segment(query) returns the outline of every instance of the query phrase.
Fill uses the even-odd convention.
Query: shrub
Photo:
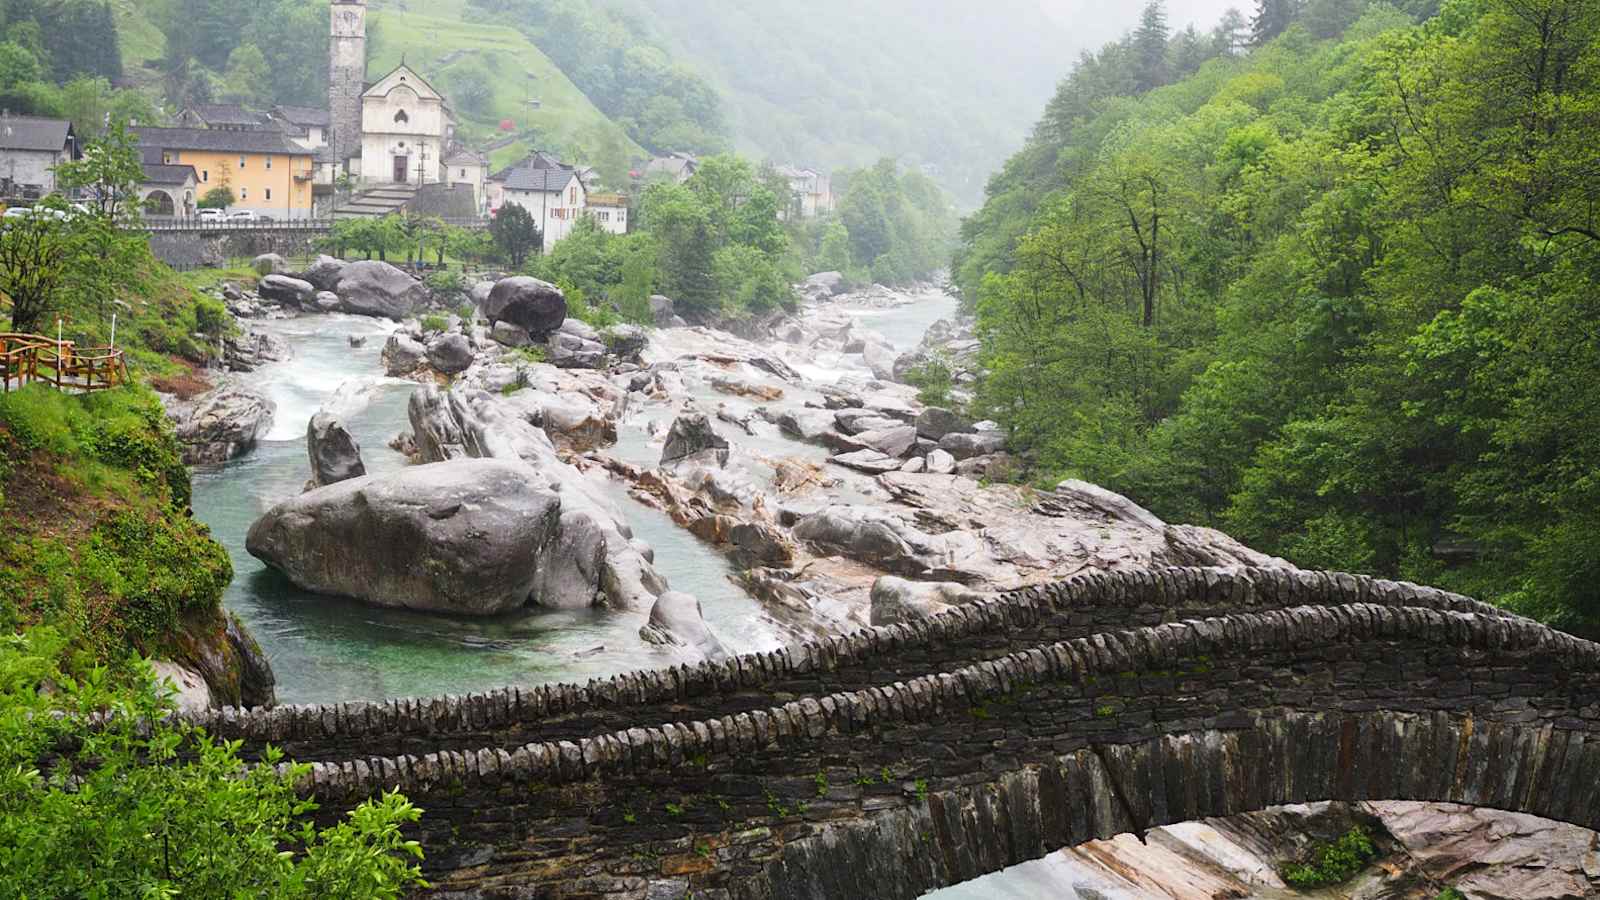
[[[425,277],[424,282],[436,299],[443,303],[448,303],[465,294],[468,289],[465,277],[460,270],[441,269],[430,273]]]
[[[425,316],[420,319],[420,326],[425,333],[438,332],[444,332],[448,330],[450,321],[441,315],[434,314]]]
[[[1286,865],[1281,874],[1285,883],[1297,889],[1306,890],[1342,884],[1350,880],[1370,863],[1377,855],[1377,849],[1367,829],[1357,825],[1333,842],[1312,846],[1307,861]]]
[[[906,371],[905,382],[919,389],[918,399],[925,405],[944,407],[949,405],[954,382],[953,373],[947,362],[936,357]]]

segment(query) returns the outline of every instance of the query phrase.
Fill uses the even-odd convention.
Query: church
[[[366,83],[366,0],[332,0],[329,94],[331,156],[336,172],[346,174],[362,188],[386,185],[471,185],[477,206],[484,204],[488,160],[455,142],[456,119],[444,96],[404,62],[374,83]]]

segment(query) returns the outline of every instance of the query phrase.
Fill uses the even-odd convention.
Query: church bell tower
[[[330,71],[329,79],[330,145],[341,173],[349,156],[361,147],[362,97],[365,87],[366,61],[366,0],[332,0],[331,10]]]

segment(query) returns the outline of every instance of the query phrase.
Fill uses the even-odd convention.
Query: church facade
[[[443,164],[453,142],[455,123],[442,95],[412,69],[403,64],[363,92],[358,166],[351,167],[363,183],[433,184],[445,181]]]

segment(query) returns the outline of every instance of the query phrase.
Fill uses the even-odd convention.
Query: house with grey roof
[[[185,164],[170,165],[146,162],[143,166],[143,176],[138,189],[141,203],[146,214],[153,216],[191,216],[195,214],[198,200],[198,174],[193,165]]]
[[[519,206],[531,213],[543,236],[543,251],[548,253],[555,244],[569,235],[577,221],[586,212],[588,191],[576,167],[562,163],[549,154],[537,152],[518,163],[494,174],[489,181],[489,201],[491,216],[509,204]]]
[[[81,158],[81,147],[69,120],[0,114],[0,192],[3,196],[33,199],[56,191],[58,186],[55,169],[59,164]]]
[[[636,176],[647,181],[665,177],[676,183],[683,183],[689,180],[698,169],[698,160],[694,155],[676,151],[670,155],[651,159]]]
[[[267,114],[250,110],[238,104],[198,104],[184,108],[174,119],[179,127],[237,131],[251,131],[263,129],[270,122]]]
[[[206,128],[164,128],[142,127],[130,129],[138,141],[144,164],[165,166],[190,165],[199,173],[197,190],[202,198],[217,187],[228,186],[236,199],[232,207],[275,218],[309,217],[313,209],[314,150],[303,147],[278,129],[234,130]]]

